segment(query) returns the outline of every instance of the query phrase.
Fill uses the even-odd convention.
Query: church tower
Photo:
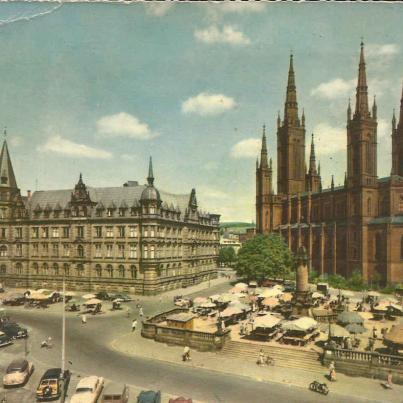
[[[402,96],[401,94],[400,108],[399,121],[396,127],[396,121],[395,112],[393,113],[392,124],[392,175],[398,175],[403,177],[403,85],[402,87]]]
[[[293,56],[291,53],[290,61],[283,122],[279,117],[278,121],[277,142],[277,168],[278,194],[293,194],[305,191],[305,176],[306,172],[305,167],[305,117],[303,113],[300,121],[298,114],[298,110],[297,97],[293,64]]]
[[[261,148],[260,165],[257,160],[256,167],[256,225],[257,233],[269,233],[272,227],[270,213],[270,198],[273,193],[272,184],[272,162],[268,163],[267,146],[265,130],[265,126],[263,126],[262,146]]]
[[[347,183],[348,187],[373,187],[377,186],[377,109],[375,99],[372,109],[372,116],[369,110],[368,101],[368,90],[366,78],[366,68],[364,54],[364,44],[361,42],[361,47],[356,95],[356,102],[355,111],[352,118],[350,104],[347,113],[347,158],[348,162],[347,171]]]
[[[306,190],[309,191],[316,193],[314,192],[319,192],[321,188],[321,178],[319,173],[316,167],[316,161],[314,141],[314,134],[312,134],[311,147],[310,154],[309,167],[308,171],[306,175]]]

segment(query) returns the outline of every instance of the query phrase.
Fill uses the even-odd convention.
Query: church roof
[[[0,185],[2,187],[6,187],[17,188],[17,185],[12,165],[10,157],[6,140],[4,140],[0,156],[0,178],[1,176]]]

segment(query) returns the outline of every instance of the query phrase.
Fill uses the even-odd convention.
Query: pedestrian
[[[377,330],[375,326],[373,326],[373,338],[376,339],[377,339]]]
[[[81,320],[82,324],[86,324],[87,323],[86,316],[84,313],[81,318]]]
[[[189,361],[191,359],[190,356],[190,348],[187,346],[185,346],[182,357],[183,362],[184,361]]]
[[[131,314],[130,308],[127,308],[127,318],[130,318],[130,314]]]
[[[132,323],[132,331],[133,333],[136,329],[137,325],[137,321],[135,318]]]
[[[387,382],[386,383],[388,388],[392,388],[393,383],[392,380],[392,372],[393,371],[389,370],[387,378]]]
[[[139,312],[139,314],[142,319],[143,316],[143,309],[140,305]]]
[[[331,361],[331,362],[329,366],[329,380],[331,381],[335,381],[336,379],[335,366],[334,361]]]

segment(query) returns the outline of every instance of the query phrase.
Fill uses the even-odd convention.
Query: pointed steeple
[[[346,189],[347,185],[347,172],[345,172],[344,182],[344,186]]]
[[[286,97],[284,113],[284,118],[285,122],[292,125],[299,124],[298,117],[298,109],[296,88],[295,81],[295,75],[293,65],[293,54],[290,55],[290,60],[288,78]]]
[[[268,168],[267,149],[266,135],[265,132],[266,128],[264,124],[263,126],[262,144],[261,153],[260,164],[260,168]]]
[[[278,111],[277,122],[277,127],[279,128],[281,125],[280,111]]]
[[[347,112],[347,120],[348,122],[351,121],[351,116],[352,112],[351,111],[351,100],[349,97]]]
[[[154,180],[153,167],[152,162],[152,158],[150,155],[149,164],[149,168],[147,180],[149,186],[153,186]]]
[[[377,108],[376,99],[376,95],[374,95],[374,97],[372,109],[372,118],[376,120],[377,118]]]
[[[392,124],[392,129],[395,130],[396,128],[396,122],[395,109],[393,109]]]
[[[403,83],[402,85],[402,91],[400,105],[400,112],[399,123],[399,127],[403,127]]]
[[[320,161],[318,164],[318,176],[320,176],[321,172],[321,170]]]
[[[259,160],[260,159],[256,158],[256,170],[258,170],[259,166]]]
[[[0,155],[0,186],[3,187],[17,188],[17,185],[12,165],[6,140],[4,140],[2,148]]]
[[[314,139],[314,135],[312,132],[311,143],[310,158],[309,173],[311,174],[315,174],[317,173],[316,168],[316,159],[315,152]]]
[[[331,190],[334,190],[334,175],[332,175],[331,180]]]
[[[358,79],[356,91],[356,107],[354,116],[364,118],[368,117],[369,113],[368,104],[368,90],[366,78],[366,70],[364,54],[364,44],[362,41],[361,43],[360,60],[359,64]]]
[[[304,107],[302,113],[301,122],[302,126],[305,126],[305,118]]]

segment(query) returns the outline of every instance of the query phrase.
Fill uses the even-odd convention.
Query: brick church
[[[354,113],[349,103],[347,110],[347,170],[343,186],[334,186],[333,176],[330,189],[322,189],[320,169],[316,162],[314,139],[312,135],[309,163],[305,163],[305,115],[299,115],[293,61],[291,54],[283,119],[277,118],[277,194],[273,189],[273,177],[272,162],[268,158],[265,130],[263,129],[261,156],[256,168],[256,221],[257,233],[264,234],[275,232],[281,234],[294,253],[303,244],[309,253],[311,268],[322,274],[338,274],[349,277],[353,271],[360,270],[365,281],[380,280],[385,283],[403,283],[403,93],[401,101],[399,123],[393,114],[392,123],[392,164],[390,177],[379,178],[377,174],[377,106],[375,100],[370,111],[368,103],[368,92],[363,42],[361,45]]]

